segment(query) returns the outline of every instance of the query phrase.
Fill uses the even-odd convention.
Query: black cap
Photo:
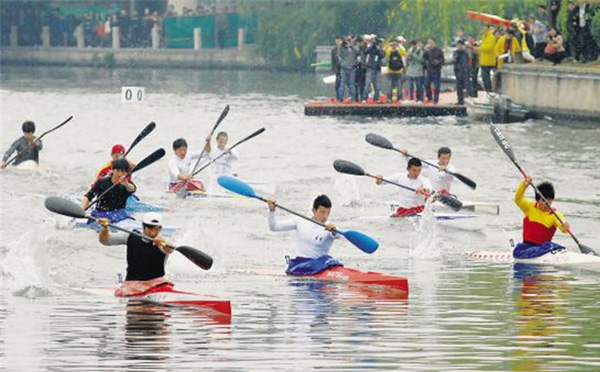
[[[112,166],[113,170],[117,170],[128,171],[130,166],[129,162],[126,159],[122,158],[113,161]]]

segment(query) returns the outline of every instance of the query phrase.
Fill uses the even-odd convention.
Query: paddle
[[[367,176],[372,178],[377,179],[377,177],[366,172],[362,168],[356,164],[349,161],[341,160],[335,160],[333,164],[334,169],[338,172],[353,175],[362,176]],[[462,207],[462,202],[455,198],[451,196],[442,194],[435,194],[435,198],[452,209],[456,211],[460,210]],[[382,181],[411,191],[416,192],[416,189],[387,180],[382,178]]]
[[[255,198],[264,202],[268,202],[265,198],[257,195],[250,185],[234,177],[228,176],[219,176],[218,181],[219,185],[228,190],[247,197]],[[336,229],[334,232],[341,234],[349,241],[358,248],[363,251],[370,254],[376,251],[379,245],[377,241],[367,235],[357,231],[349,230],[344,231]],[[325,224],[310,218],[277,204],[277,207],[306,220],[325,227]]]
[[[58,129],[68,123],[73,117],[73,116],[68,117],[65,121],[53,128],[45,132],[39,137],[35,140],[39,141],[46,135]],[[14,156],[6,162],[6,166],[7,166],[15,160],[18,156],[18,154]]]
[[[126,152],[122,157],[126,157],[135,146],[154,130],[156,126],[155,122],[150,122],[134,140]]]
[[[211,138],[216,130],[216,129],[225,118],[228,114],[229,110],[229,105],[226,105],[216,122],[212,129],[210,133]],[[190,180],[185,180],[181,188],[178,192],[178,197],[186,198],[187,186]],[[205,151],[203,146],[202,151],[195,164],[192,170],[192,175],[194,175],[197,168],[203,156]]]
[[[229,148],[230,151],[235,148],[235,147],[252,138],[259,135],[265,131],[265,128],[261,128],[258,130],[241,140],[236,143]],[[193,175],[195,175],[199,173],[203,170],[205,169],[220,158],[226,154],[224,151],[223,153],[193,173]]]
[[[494,124],[490,124],[490,130],[494,138],[498,144],[523,176],[526,177],[526,173],[524,171],[517,162],[514,154],[510,145],[503,134]],[[600,255],[592,249],[580,243],[570,229],[566,230],[576,243],[582,253],[587,254],[591,254],[596,256]],[[562,219],[558,215],[551,207],[549,203],[545,197],[541,194],[536,186],[532,182],[531,185],[536,193],[536,194],[540,196],[542,200],[562,225],[563,223]]]
[[[124,177],[140,170],[150,165],[160,159],[165,155],[165,149],[160,148],[145,158],[136,165],[131,171],[127,173]],[[91,206],[95,204],[105,195],[111,190],[118,185],[118,183],[114,184],[101,194],[84,209],[88,210]]]
[[[401,153],[403,152],[393,147],[391,142],[382,136],[372,133],[368,133],[365,138],[367,142],[375,146],[390,150],[393,150]],[[455,177],[469,187],[474,190],[476,189],[476,183],[469,178],[461,174],[449,171],[445,169],[443,171]],[[441,170],[439,166],[429,162],[422,160],[420,160],[424,163],[439,170]],[[416,157],[407,153],[405,155],[409,157]]]
[[[44,202],[47,209],[58,214],[74,218],[88,218],[98,222],[98,219],[92,216],[86,214],[84,210],[77,204],[65,199],[58,197],[47,197]],[[177,251],[183,255],[199,267],[205,270],[209,270],[212,266],[213,260],[209,255],[195,248],[187,246],[182,246],[176,247],[165,242],[164,245]],[[113,224],[109,224],[109,226],[117,230],[143,238],[150,240],[154,240],[153,239],[137,232],[128,230]]]

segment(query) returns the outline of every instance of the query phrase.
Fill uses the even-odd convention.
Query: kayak
[[[503,27],[510,28],[511,26],[511,21],[505,19],[498,16],[485,13],[478,12],[472,11],[467,11],[467,17],[476,20],[483,22],[490,25]]]
[[[470,258],[495,262],[525,263],[529,264],[567,266],[572,265],[586,267],[594,267],[600,269],[600,257],[566,250],[559,251],[554,251],[535,258],[523,259],[516,259],[512,256],[512,252],[480,251],[474,251],[466,252],[466,255]]]
[[[200,199],[211,198],[224,199],[228,199],[241,198],[235,195],[223,193],[205,191],[203,190],[192,190],[194,191],[189,191],[186,193],[186,197]]]
[[[381,221],[409,221],[413,222],[422,218],[422,212],[412,216],[402,217],[391,217],[390,215],[368,216],[362,216],[350,218],[353,220],[368,221],[376,222]],[[458,220],[473,219],[479,216],[471,214],[451,213],[433,212],[437,222],[446,221],[454,221]]]
[[[288,275],[280,270],[264,269],[252,270],[252,274],[267,275],[284,276],[288,278],[298,279],[319,280],[338,282],[345,282],[349,284],[359,284],[357,285],[372,287],[380,292],[386,292],[389,294],[395,294],[394,298],[407,298],[409,292],[408,281],[405,277],[395,276],[374,272],[365,272],[355,269],[343,267],[335,266],[313,275],[302,275],[304,276]]]
[[[460,211],[466,211],[478,213],[485,213],[490,214],[499,215],[500,211],[500,207],[499,204],[493,203],[484,202],[480,202],[464,201],[462,207]],[[440,203],[434,203],[432,207],[435,212],[446,212],[451,209],[447,205]],[[390,209],[392,212],[396,211],[399,205],[395,203],[390,203]]]
[[[125,219],[114,224],[118,226],[130,230],[135,230],[142,231],[143,227],[141,221],[136,220],[132,219]],[[101,227],[97,222],[88,223],[88,219],[76,219],[74,227],[79,228],[86,228],[94,230],[99,231]],[[168,237],[172,237],[182,229],[175,227],[170,227],[166,226],[161,229],[161,235]],[[119,231],[111,228],[110,231],[113,232]]]
[[[138,213],[155,212],[164,211],[166,208],[163,206],[142,202],[138,197],[134,195],[130,195],[127,200],[126,209],[127,213]]]
[[[230,300],[223,300],[209,296],[196,294],[197,293],[176,290],[170,285],[162,285],[151,289],[143,293],[127,297],[119,297],[126,299],[136,299],[148,303],[171,307],[183,307],[196,309],[216,320],[230,322],[232,315]],[[85,292],[101,295],[110,295],[114,297],[115,288],[102,287],[98,288],[92,288],[84,289]]]

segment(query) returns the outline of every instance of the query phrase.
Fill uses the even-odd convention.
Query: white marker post
[[[137,87],[132,86],[128,87],[121,87],[121,99],[123,103],[139,103],[144,101],[145,95],[145,87]]]

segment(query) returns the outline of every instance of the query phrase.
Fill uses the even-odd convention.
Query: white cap
[[[399,42],[401,42],[401,43],[406,41],[406,40],[403,36],[399,36],[395,39]]]
[[[162,219],[163,219],[161,214],[156,212],[149,212],[144,215],[142,222],[142,223],[147,225],[158,226],[162,226]]]

